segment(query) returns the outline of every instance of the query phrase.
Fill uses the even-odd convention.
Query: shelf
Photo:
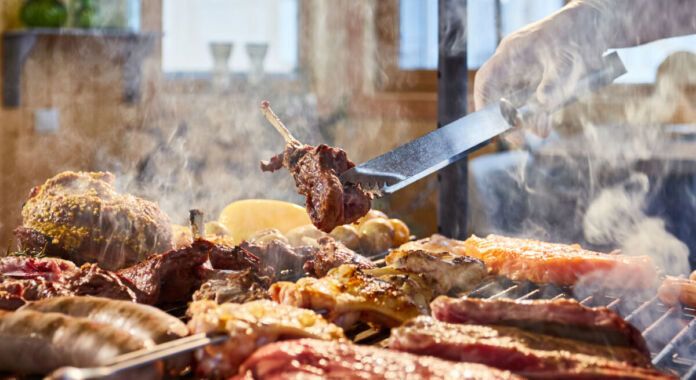
[[[108,40],[117,39],[128,45],[125,50],[123,80],[124,102],[134,104],[140,100],[141,66],[145,57],[150,54],[154,46],[155,39],[160,34],[136,32],[120,29],[89,29],[67,28],[32,28],[5,31],[2,35],[3,42],[2,49],[2,99],[4,107],[18,107],[20,103],[20,80],[24,63],[34,47],[37,38],[56,37],[93,38]]]

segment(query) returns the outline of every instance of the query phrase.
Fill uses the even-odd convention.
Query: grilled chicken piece
[[[114,176],[110,173],[94,172],[68,172],[58,174],[40,186],[33,188],[22,210],[23,225],[14,231],[20,243],[20,248],[45,253],[52,256],[58,256],[78,263],[95,262],[103,269],[115,270],[137,263],[150,254],[164,252],[172,248],[172,231],[169,218],[156,204],[127,194],[120,194],[113,187]]]
[[[198,301],[191,304],[187,313],[191,319],[188,324],[191,334],[200,333],[222,332],[230,334],[230,338],[224,343],[203,348],[194,352],[197,362],[196,375],[203,378],[228,378],[236,373],[240,364],[259,347],[278,340],[297,339],[306,337],[325,340],[336,340],[345,339],[343,331],[338,327],[328,322],[313,311],[275,303],[267,300],[259,300],[241,304],[228,303],[219,305],[211,301]]]
[[[401,379],[418,380],[422,379],[437,380],[506,379],[521,379],[513,374],[482,365],[470,363],[455,363],[427,356],[421,356],[369,346],[356,345],[348,342],[330,342],[307,339],[273,343],[258,350],[246,360],[240,369],[240,374],[233,380],[260,379],[307,379],[311,380],[326,379]]]
[[[19,311],[15,312],[0,312],[0,371],[19,373],[36,374],[46,373],[63,366],[89,367],[101,365],[119,355],[154,345],[151,340],[144,340],[121,330],[105,324],[94,322],[84,318],[76,318],[57,313],[45,313],[34,311]]]
[[[456,291],[466,291],[475,288],[483,279],[486,275],[486,268],[484,262],[471,257],[454,255],[448,252],[428,252],[421,250],[404,250],[400,248],[391,252],[385,259],[386,265],[398,269],[421,274],[432,283],[437,294],[446,294]]]
[[[632,348],[643,354],[649,360],[650,354],[639,330],[624,320],[613,311],[605,307],[590,308],[582,305],[574,300],[561,299],[555,300],[515,300],[501,299],[489,300],[463,297],[459,299],[444,297],[438,297],[431,303],[432,315],[439,320],[452,323],[514,326],[530,331],[559,337],[579,340],[594,344],[610,344],[615,346]]]
[[[667,275],[658,289],[658,297],[666,304],[672,306],[681,303],[690,307],[696,307],[696,281],[689,279],[681,278]]]
[[[433,296],[432,290],[422,278],[414,274],[390,268],[380,268],[369,270],[362,270],[353,265],[342,265],[329,271],[326,276],[318,279],[310,277],[299,279],[296,283],[288,282],[278,282],[272,285],[269,291],[272,300],[280,303],[314,310],[323,314],[330,321],[344,328],[351,328],[357,321],[361,321],[388,327],[394,327],[415,316],[429,312],[428,303]]]
[[[299,193],[306,197],[306,208],[312,222],[317,228],[328,233],[332,231],[336,226],[352,223],[369,211],[371,207],[371,196],[358,185],[342,185],[338,177],[339,174],[355,166],[353,162],[349,160],[345,151],[322,144],[315,147],[302,144],[293,138],[279,119],[270,109],[270,102],[264,101],[261,107],[266,117],[283,135],[286,140],[286,146],[282,153],[273,157],[268,161],[261,161],[261,170],[272,172],[284,167],[290,172],[294,179]]]
[[[309,275],[317,277],[323,277],[332,269],[344,264],[351,264],[361,269],[370,269],[375,267],[374,263],[365,257],[347,248],[346,246],[330,237],[326,236],[318,239],[316,248],[313,246],[311,258],[304,264],[303,268]]]
[[[451,324],[439,321],[427,316],[421,316],[392,331],[388,344],[391,349],[423,355],[431,355],[447,360],[479,363],[505,370],[509,370],[523,377],[531,379],[657,379],[673,377],[658,372],[650,368],[649,359],[634,349],[613,347],[602,344],[590,344],[527,332],[513,327]]]

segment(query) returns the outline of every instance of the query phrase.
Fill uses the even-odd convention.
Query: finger
[[[582,54],[580,48],[569,47],[560,51],[554,58],[550,58],[536,93],[537,99],[542,106],[546,108],[552,109],[561,105],[573,95],[579,80],[588,75],[590,71],[598,69],[601,64],[601,56],[597,56],[593,54],[586,56]]]

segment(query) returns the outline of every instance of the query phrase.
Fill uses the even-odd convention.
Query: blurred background
[[[31,187],[64,170],[109,170],[117,175],[117,188],[159,202],[175,223],[184,224],[190,207],[201,208],[214,218],[227,203],[243,198],[267,198],[302,202],[288,173],[263,174],[258,163],[283,150],[283,140],[262,117],[258,106],[265,99],[299,140],[308,144],[325,143],[343,148],[357,164],[435,129],[437,121],[438,0],[72,0],[0,0],[4,105],[0,109],[0,247],[10,246],[11,230],[21,223],[20,211]],[[676,251],[693,246],[696,158],[696,37],[686,36],[619,51],[629,71],[615,84],[555,115],[555,133],[543,143],[530,138],[521,150],[496,140],[470,157],[470,186],[460,189],[471,193],[469,230],[482,234],[494,232],[611,247],[647,247],[635,236],[666,234],[654,244],[677,244]],[[561,8],[565,0],[474,0],[465,8],[469,112],[474,110],[471,92],[476,71],[493,53],[502,37]],[[394,195],[377,201],[375,207],[407,222],[417,237],[436,232],[437,179],[433,175]],[[616,216],[629,215],[636,222],[622,231],[611,230]],[[592,232],[605,223],[602,233]]]

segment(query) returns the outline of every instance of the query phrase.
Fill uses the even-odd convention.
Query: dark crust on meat
[[[172,231],[169,218],[159,208],[156,204],[127,194],[120,194],[111,186],[114,178],[111,173],[64,172],[50,179],[43,184],[32,189],[29,198],[22,209],[23,227],[34,229],[38,234],[20,229],[14,231],[20,242],[20,249],[27,247],[37,251],[50,250],[50,254],[73,260],[78,263],[91,262],[98,262],[101,268],[114,270],[137,263],[150,254],[165,252],[172,248]]]
[[[355,166],[348,158],[345,151],[322,144],[315,147],[306,145],[287,144],[282,154],[273,157],[268,161],[261,161],[261,170],[266,171],[274,171],[284,167],[292,174],[299,194],[306,197],[306,208],[312,222],[320,230],[330,232],[337,226],[354,222],[369,211],[371,204],[371,196],[356,185],[342,185],[338,177],[339,174]]]
[[[304,264],[303,268],[309,275],[320,278],[324,276],[332,269],[344,264],[352,264],[361,269],[370,269],[375,267],[374,263],[365,257],[349,249],[340,242],[336,241],[330,237],[323,237],[317,240],[318,246],[313,248],[315,250],[313,257]]]

